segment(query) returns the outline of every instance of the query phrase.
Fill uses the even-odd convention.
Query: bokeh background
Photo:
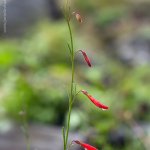
[[[83,23],[79,24],[72,16],[72,26],[75,45],[75,50],[82,49],[86,51],[91,60],[93,67],[89,69],[80,54],[76,55],[75,77],[78,88],[86,90],[95,97],[111,107],[108,111],[103,111],[95,108],[85,96],[81,94],[76,98],[71,117],[71,134],[70,138],[79,138],[95,146],[100,149],[109,150],[128,150],[132,149],[137,150],[148,150],[150,145],[150,45],[150,0],[93,0],[71,0],[71,10],[79,12],[83,18]],[[24,135],[21,129],[23,123],[22,118],[19,114],[20,111],[25,111],[29,125],[29,131],[31,139],[31,146],[33,150],[62,150],[62,144],[61,127],[65,124],[68,106],[68,100],[67,91],[71,73],[69,54],[67,48],[67,44],[69,37],[67,26],[62,13],[62,8],[65,2],[61,0],[27,0],[23,1],[17,0],[7,0],[7,31],[5,34],[3,28],[4,6],[4,2],[0,0],[0,150],[24,150],[26,145]],[[78,150],[82,148],[77,147]]]

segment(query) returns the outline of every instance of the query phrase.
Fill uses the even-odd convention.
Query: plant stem
[[[62,131],[63,139],[65,139],[65,130],[63,126]],[[64,144],[64,150],[65,150],[66,145],[65,147],[65,141]]]
[[[29,127],[27,113],[27,107],[25,103],[24,102],[23,100],[22,102],[22,110],[18,113],[21,115],[22,125],[22,130],[25,137],[26,146],[26,150],[30,150],[31,149],[30,146],[30,140],[29,131]]]
[[[70,120],[72,108],[72,102],[74,98],[74,52],[73,37],[72,32],[69,20],[67,20],[67,23],[69,31],[70,39],[71,51],[70,56],[71,54],[71,65],[72,69],[71,82],[70,91],[69,104],[69,108],[67,122],[66,132],[64,142],[65,143],[64,146],[64,150],[67,150],[68,140],[70,125]]]
[[[66,136],[65,143],[67,148],[68,142],[68,138],[70,126],[70,119],[72,107],[72,105],[69,105],[69,110],[68,114],[67,123]]]
[[[26,149],[29,150],[30,150],[30,142],[29,135],[28,124],[27,119],[25,114],[23,121],[23,124],[25,132],[26,144]]]

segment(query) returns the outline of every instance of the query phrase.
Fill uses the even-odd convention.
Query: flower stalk
[[[71,145],[74,143],[78,144],[82,147],[88,150],[96,150],[98,149],[90,145],[77,140],[71,141],[73,142],[69,145],[68,141],[69,135],[70,125],[70,121],[72,109],[73,103],[77,95],[81,92],[89,98],[94,105],[102,109],[108,109],[108,106],[107,106],[103,104],[87,93],[87,91],[83,90],[81,90],[77,92],[76,89],[76,85],[74,84],[75,66],[75,55],[77,52],[81,52],[84,58],[84,59],[89,67],[92,67],[91,62],[85,51],[81,50],[79,50],[75,52],[74,48],[74,44],[72,31],[71,24],[71,14],[73,14],[76,18],[76,20],[80,23],[84,22],[83,21],[82,18],[80,14],[75,12],[73,13],[71,13],[69,5],[67,0],[66,6],[65,7],[64,14],[66,21],[69,32],[69,34],[70,42],[68,43],[67,44],[71,61],[71,77],[69,93],[69,102],[68,109],[67,122],[66,126],[62,128],[63,142],[64,146],[64,150],[66,150],[70,149]]]
[[[69,106],[68,110],[69,108],[67,119],[67,124],[66,128],[67,129],[63,128],[63,138],[64,146],[64,150],[67,150],[68,140],[69,133],[70,127],[70,120],[72,108],[74,97],[75,93],[74,92],[74,71],[75,73],[74,69],[75,71],[74,66],[75,68],[74,62],[75,54],[74,49],[73,36],[71,27],[70,18],[70,8],[69,6],[67,10],[67,6],[66,6],[65,17],[67,24],[68,29],[69,31],[70,43],[68,44],[68,48],[70,52],[71,64],[72,71],[71,76],[70,92],[69,93]]]
[[[20,117],[21,115],[22,123],[22,130],[24,134],[26,142],[26,150],[30,150],[31,149],[30,146],[31,148],[30,143],[29,129],[28,125],[27,114],[25,110],[27,109],[23,108],[23,110],[19,112]]]

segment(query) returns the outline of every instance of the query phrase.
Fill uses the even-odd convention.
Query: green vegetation
[[[89,20],[92,21],[90,38],[96,41],[102,41],[102,43],[95,46],[96,51],[92,50],[92,56],[89,51],[89,56],[94,64],[94,67],[90,69],[86,68],[79,56],[75,60],[78,64],[75,69],[77,73],[75,77],[77,82],[80,82],[81,88],[87,87],[86,88],[89,92],[97,98],[100,97],[104,103],[110,106],[110,111],[104,112],[96,109],[81,95],[78,96],[73,109],[71,124],[70,128],[73,130],[80,129],[88,132],[89,128],[88,127],[92,125],[98,134],[89,137],[89,140],[96,145],[99,149],[102,147],[107,150],[118,149],[127,150],[131,149],[142,150],[143,146],[142,140],[134,136],[133,130],[135,123],[144,124],[150,122],[150,103],[149,99],[150,95],[150,70],[148,64],[143,65],[129,66],[112,56],[113,50],[111,51],[107,50],[107,46],[103,39],[103,35],[97,35],[95,30],[102,31],[98,27],[106,28],[113,22],[125,16],[129,15],[126,8],[127,4],[123,7],[115,6],[110,9],[107,4],[100,6],[103,7],[102,11],[96,11],[97,5],[91,2],[85,3],[79,7],[83,9],[83,14],[89,14]],[[18,114],[22,108],[23,103],[26,103],[29,122],[48,123],[55,125],[62,125],[65,123],[68,97],[67,92],[68,87],[66,86],[70,81],[70,73],[71,73],[68,53],[66,43],[68,39],[68,35],[65,22],[63,20],[58,22],[52,22],[44,21],[36,26],[33,30],[22,39],[16,40],[0,40],[0,46],[0,104],[5,110],[4,115],[19,122],[21,117]],[[92,43],[86,42],[85,36],[86,38],[87,23],[82,35],[81,35],[77,25],[75,23],[75,38],[78,40],[74,47],[79,48],[83,45],[91,49]],[[112,134],[120,136],[120,129],[123,140],[123,143],[114,141]],[[121,33],[112,32],[117,34],[117,39]],[[147,34],[143,28],[143,33]],[[94,14],[98,17],[93,18]],[[150,37],[146,36],[148,40]],[[89,11],[93,13],[91,15]],[[77,2],[76,5],[79,6]]]

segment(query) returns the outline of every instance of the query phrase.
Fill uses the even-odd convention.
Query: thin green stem
[[[71,86],[71,91],[70,89],[71,95],[71,100],[70,98],[71,102],[73,99],[74,93],[73,95],[74,90],[73,92],[74,82],[74,55],[72,58],[72,73]]]
[[[27,107],[25,103],[24,102],[23,100],[22,102],[22,110],[19,114],[21,115],[22,125],[22,130],[24,134],[26,143],[26,150],[30,150],[30,144],[29,129],[28,121],[27,112]]]
[[[68,107],[69,107],[68,109],[67,124],[64,131],[64,127],[63,130],[63,138],[64,146],[64,150],[67,150],[68,144],[68,139],[70,127],[70,121],[72,109],[73,102],[75,97],[76,91],[74,89],[74,75],[75,69],[74,60],[75,54],[74,49],[73,36],[71,27],[70,18],[71,20],[71,15],[69,3],[69,0],[66,0],[66,4],[64,8],[65,8],[64,13],[65,18],[69,32],[70,43],[67,43],[71,60],[71,72],[72,70],[71,77],[70,90],[68,96],[69,94],[69,103]]]
[[[27,150],[30,150],[30,141],[28,137],[27,140]]]
[[[73,36],[71,28],[70,21],[68,19],[67,23],[69,31],[70,37],[71,48],[72,54],[72,60],[73,62],[74,54],[74,47],[73,40]]]
[[[72,105],[69,105],[69,110],[68,114],[67,123],[66,136],[65,143],[67,148],[68,142],[68,138],[70,126],[70,120],[72,108]]]
[[[65,139],[65,130],[63,126],[62,131],[63,139]],[[64,150],[66,149],[66,146],[64,141]]]
[[[23,128],[22,129],[25,136],[26,146],[26,150],[30,150],[30,141],[29,136],[28,123],[26,114],[23,114],[22,117],[22,121],[23,127],[22,125]]]
[[[26,146],[27,150],[30,150],[30,144],[29,133],[27,119],[26,114],[24,117],[24,126],[25,132],[26,142]]]
[[[76,97],[81,91],[81,90],[77,92],[76,92],[73,98],[72,103],[72,105]]]
[[[74,71],[75,73],[74,69],[75,71],[74,64],[74,50],[73,37],[71,27],[69,20],[67,20],[68,30],[69,28],[70,41],[71,49],[70,47],[71,54],[70,52],[71,58],[71,65],[72,69],[71,82],[70,93],[69,104],[69,108],[67,121],[67,125],[65,139],[64,138],[65,142],[64,140],[65,144],[64,144],[65,146],[64,147],[65,149],[63,150],[67,150],[68,140],[69,133],[70,127],[70,120],[72,108],[72,102],[74,98]]]

